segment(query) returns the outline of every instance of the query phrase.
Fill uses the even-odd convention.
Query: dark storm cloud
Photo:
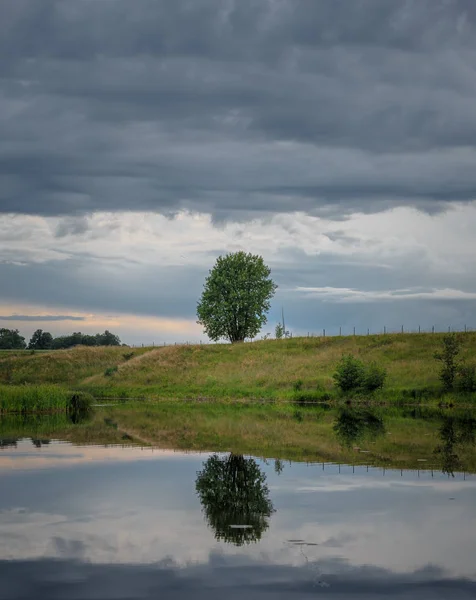
[[[372,211],[409,203],[432,212],[449,202],[475,199],[476,122],[473,116],[476,87],[476,6],[472,0],[409,0],[403,3],[384,0],[192,0],[180,2],[150,1],[5,0],[0,6],[0,211],[68,215],[104,210],[156,210],[168,214],[183,208],[214,213],[215,218],[244,218],[264,212],[325,210],[335,215],[351,210]],[[72,233],[66,225],[58,227],[58,236]]]

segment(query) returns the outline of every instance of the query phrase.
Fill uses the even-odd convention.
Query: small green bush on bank
[[[379,366],[374,362],[367,365],[352,355],[348,354],[343,356],[338,364],[335,372],[332,377],[340,391],[345,394],[350,392],[371,393],[383,387],[387,373],[385,369]]]

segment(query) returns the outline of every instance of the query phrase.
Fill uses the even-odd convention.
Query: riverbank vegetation
[[[474,402],[476,393],[457,388],[446,392],[442,384],[439,361],[434,357],[443,345],[444,334],[394,334],[388,335],[334,337],[330,338],[292,338],[237,344],[190,345],[132,349],[120,347],[81,347],[65,350],[8,355],[0,354],[0,385],[40,386],[54,384],[72,391],[86,391],[98,399],[109,398],[163,400],[174,399],[241,400],[296,401],[301,403],[338,400],[343,398],[371,400],[376,403],[429,402]],[[366,365],[375,365],[374,374],[378,380],[371,395],[354,389],[343,395],[333,377],[344,355],[351,355]],[[471,379],[476,355],[476,333],[462,334],[458,359],[466,370],[466,384]],[[384,372],[385,386],[380,386]]]

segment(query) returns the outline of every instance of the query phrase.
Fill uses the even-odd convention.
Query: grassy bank
[[[352,353],[366,362],[374,361],[386,369],[388,373],[385,389],[375,395],[376,400],[399,401],[429,400],[441,397],[441,386],[438,378],[439,366],[433,355],[441,345],[443,334],[394,334],[390,335],[323,338],[297,338],[277,341],[273,340],[242,344],[173,346],[160,348],[93,348],[83,347],[46,353],[24,354],[9,356],[0,355],[0,384],[9,385],[57,384],[69,389],[78,389],[88,391],[98,398],[106,397],[168,399],[204,398],[225,400],[250,398],[278,400],[303,399],[331,399],[337,397],[332,375],[342,354]],[[463,343],[461,357],[473,363],[476,355],[476,333],[467,333],[462,335]],[[474,394],[463,399],[474,402]]]

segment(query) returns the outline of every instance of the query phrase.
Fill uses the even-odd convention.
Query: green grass
[[[0,415],[11,414],[26,414],[37,413],[39,414],[61,412],[80,416],[86,414],[91,410],[94,399],[91,395],[86,392],[70,392],[61,386],[42,384],[44,385],[33,385],[11,386],[0,385]]]
[[[113,368],[118,364],[128,361],[125,357],[131,352],[128,348],[118,347],[88,347],[84,346],[65,350],[47,351],[22,351],[10,353],[0,353],[0,383],[17,385],[26,384],[60,384],[66,386],[73,386],[79,383],[84,379],[98,373],[102,373],[108,368]],[[133,349],[134,356],[139,356],[149,349]]]
[[[98,398],[211,399],[219,400],[244,399],[292,400],[299,396],[304,400],[332,400],[338,397],[332,375],[342,354],[351,353],[366,362],[374,361],[387,369],[388,375],[384,390],[377,392],[373,397],[376,401],[403,402],[438,401],[474,402],[476,395],[442,397],[441,386],[438,377],[439,365],[432,355],[440,347],[443,334],[391,334],[385,335],[273,340],[242,344],[199,345],[136,349],[80,347],[68,350],[11,356],[0,355],[0,382],[7,385],[30,384],[34,385],[54,383],[72,389],[85,390]],[[476,333],[462,334],[463,344],[461,356],[474,364],[476,353]],[[302,380],[301,390],[296,391],[295,383]]]
[[[45,412],[61,411],[65,412],[68,408],[71,395],[67,390],[61,387],[53,385],[34,385],[12,386],[0,385],[0,414],[5,413],[27,413],[36,412],[40,413]]]

